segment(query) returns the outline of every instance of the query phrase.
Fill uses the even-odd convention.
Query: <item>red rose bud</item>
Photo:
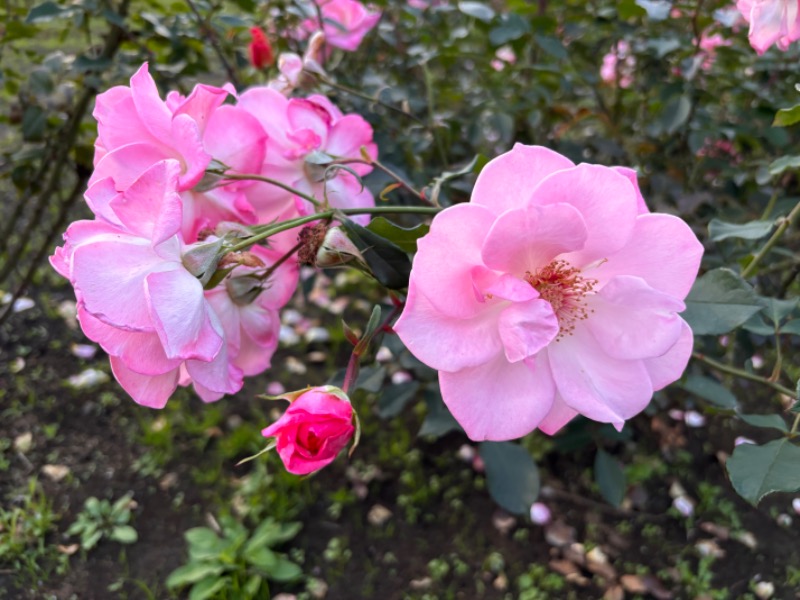
[[[290,405],[280,419],[262,431],[262,436],[274,438],[278,453],[287,470],[292,474],[305,475],[316,471],[331,463],[357,433],[357,428],[354,424],[355,416],[348,397],[341,389],[331,386],[321,386],[284,394],[278,397],[290,401]]]
[[[261,29],[253,26],[250,30],[252,40],[248,46],[250,61],[255,68],[260,69],[272,65],[274,61],[273,51],[267,37]]]

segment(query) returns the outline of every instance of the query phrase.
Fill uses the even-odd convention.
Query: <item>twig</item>
[[[742,278],[747,278],[752,275],[757,265],[770,251],[777,243],[783,234],[797,217],[800,215],[800,202],[798,202],[789,214],[784,218],[780,220],[776,230],[741,273]]]
[[[240,88],[240,83],[235,71],[228,61],[219,43],[219,41],[213,28],[202,16],[194,4],[193,0],[185,0],[188,6],[197,19],[200,27],[201,31],[205,31],[209,42],[220,60],[232,84],[238,89]]]
[[[704,363],[721,372],[741,378],[756,382],[771,388],[787,396],[794,397],[795,392],[780,384],[763,377],[735,367],[722,363],[710,358],[699,352],[693,352],[692,357]]]

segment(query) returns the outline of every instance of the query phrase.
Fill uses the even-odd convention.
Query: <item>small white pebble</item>
[[[753,440],[749,438],[742,436],[740,436],[735,439],[734,443],[735,447],[743,444],[753,444],[757,443]]]
[[[33,436],[31,432],[27,432],[17,436],[13,442],[13,449],[24,454],[28,452],[32,448],[33,442]]]
[[[536,502],[531,505],[530,512],[530,517],[532,522],[537,525],[546,525],[551,520],[552,516],[548,507],[544,503]]]
[[[751,358],[752,365],[754,369],[759,369],[763,367],[765,363],[764,358],[759,355],[753,355]]]
[[[785,513],[780,513],[776,519],[778,524],[783,527],[790,527],[792,524],[792,517]]]
[[[13,297],[13,295],[7,292],[3,292],[0,296],[0,304],[6,305],[6,304],[10,303]]]
[[[396,385],[410,381],[413,379],[410,373],[401,370],[396,372],[392,374],[391,379],[392,383]]]
[[[76,389],[84,389],[94,387],[106,382],[109,380],[109,376],[104,372],[93,368],[89,368],[76,375],[69,377],[67,381],[70,385]]]
[[[33,299],[23,297],[16,300],[13,305],[13,312],[18,313],[33,308],[35,305]]]
[[[799,515],[800,515],[800,498],[794,498],[792,501],[792,506],[795,512]]]
[[[12,374],[20,373],[25,367],[26,365],[25,359],[21,357],[17,357],[11,364],[9,368]]]
[[[457,454],[458,458],[463,461],[469,463],[473,460],[476,454],[476,451],[474,447],[468,444],[464,444],[458,449]]]
[[[689,517],[693,515],[694,511],[694,505],[690,498],[686,496],[679,496],[673,500],[673,506],[677,509],[679,513],[685,517]]]
[[[310,343],[317,342],[327,342],[330,338],[330,333],[326,328],[322,327],[310,327],[306,332],[304,337],[306,342]]]
[[[67,325],[71,329],[77,329],[78,325],[76,316],[77,314],[77,307],[76,302],[69,300],[60,303],[57,310],[60,317],[64,319]]]
[[[376,354],[376,360],[379,362],[387,362],[393,360],[393,355],[390,349],[385,346],[381,346]]]
[[[98,350],[97,346],[89,344],[77,344],[73,343],[70,348],[71,353],[78,358],[89,359],[93,358]]]
[[[729,336],[725,335],[721,336],[720,335],[719,342],[722,347],[727,347],[729,344],[730,340]]]
[[[684,415],[684,421],[688,427],[696,428],[703,427],[706,423],[705,416],[698,412],[693,410],[687,411]]]
[[[291,356],[286,359],[285,365],[287,370],[291,373],[301,375],[305,374],[307,371],[306,365],[296,358]]]
[[[671,409],[668,413],[669,417],[673,419],[673,420],[680,421],[684,420],[684,413],[682,410],[676,409]]]
[[[287,325],[281,325],[280,329],[279,338],[281,343],[287,346],[295,345],[300,342],[300,338],[293,328]]]
[[[301,321],[303,318],[302,314],[298,311],[294,309],[287,309],[282,312],[281,319],[282,323],[289,325],[293,325]]]
[[[774,584],[770,582],[763,581],[758,583],[754,587],[754,591],[757,597],[761,600],[768,600],[773,596],[775,592],[775,588]]]

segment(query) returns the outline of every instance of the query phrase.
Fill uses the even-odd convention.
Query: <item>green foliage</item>
[[[284,554],[274,551],[273,547],[285,544],[296,536],[302,525],[296,522],[280,523],[271,518],[267,518],[251,532],[232,517],[227,516],[219,519],[219,532],[205,527],[189,529],[184,535],[188,545],[189,559],[187,563],[173,571],[166,580],[166,586],[173,590],[189,587],[189,599],[202,600],[213,598],[234,598],[245,600],[260,598],[269,593],[268,581],[283,582],[293,582],[302,578],[302,568]]]
[[[746,322],[749,318],[761,310],[763,303],[750,285],[730,269],[720,268],[709,272],[698,278],[686,300],[686,310],[682,317],[688,322],[696,335],[717,335],[727,333]]]
[[[480,454],[485,466],[489,493],[499,505],[513,514],[528,514],[531,506],[537,499],[540,487],[539,473],[535,463],[526,449],[519,445],[508,442],[482,442],[480,446]]]
[[[80,535],[80,544],[83,550],[87,551],[93,549],[101,540],[105,539],[123,544],[134,544],[138,539],[138,535],[135,529],[129,524],[132,516],[131,508],[132,494],[128,493],[112,503],[107,499],[100,500],[95,497],[86,498],[84,507],[67,531],[67,535]]]
[[[734,489],[744,498],[755,505],[765,496],[774,492],[800,492],[800,448],[787,438],[782,438],[763,445],[742,444],[736,447],[733,453],[726,463],[726,468]]]
[[[622,464],[602,449],[599,449],[595,457],[594,470],[595,480],[600,490],[601,494],[606,501],[615,506],[619,506],[624,498],[626,490],[626,479]]]
[[[23,499],[19,506],[0,507],[0,570],[5,567],[33,580],[42,576],[55,566],[59,572],[66,568],[66,555],[58,554],[53,546],[47,544],[47,536],[53,533],[59,517],[53,512],[51,504],[38,482],[34,479],[30,479],[26,490],[21,494]]]

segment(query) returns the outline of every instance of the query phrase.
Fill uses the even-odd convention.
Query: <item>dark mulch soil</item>
[[[55,314],[44,314],[40,306],[55,307],[62,298],[56,293],[53,297],[37,298],[37,307],[12,318],[2,334],[0,381],[3,390],[0,438],[13,439],[24,432],[34,433],[34,447],[24,458],[13,454],[10,470],[0,474],[0,498],[7,507],[43,465],[53,461],[70,468],[72,478],[58,484],[38,475],[61,521],[49,544],[67,544],[74,541],[62,535],[89,497],[117,498],[131,491],[137,504],[134,523],[140,540],[128,548],[105,540],[89,553],[73,554],[67,574],[32,582],[0,568],[0,597],[26,599],[52,597],[60,599],[103,600],[116,597],[147,598],[136,582],[144,582],[157,599],[170,597],[162,584],[169,572],[185,562],[184,530],[205,523],[205,512],[219,512],[220,507],[208,505],[210,496],[191,481],[190,469],[204,458],[197,455],[178,456],[168,468],[177,482],[169,488],[130,467],[149,450],[135,441],[140,408],[125,400],[111,409],[99,401],[103,391],[123,396],[112,381],[86,392],[71,390],[62,381],[87,366],[68,352],[69,343],[86,341]],[[431,594],[443,589],[441,598],[476,598],[476,581],[483,581],[483,598],[515,597],[514,579],[534,564],[546,565],[564,554],[547,541],[543,528],[518,523],[503,535],[492,522],[497,510],[485,491],[473,489],[462,498],[464,509],[456,514],[435,500],[423,506],[419,520],[408,523],[398,502],[400,472],[388,467],[382,477],[370,482],[366,499],[345,507],[337,520],[329,516],[324,494],[299,515],[305,527],[294,544],[306,551],[306,572],[328,582],[328,600],[361,598],[398,599],[423,595],[430,560],[455,554],[469,565],[471,575],[457,578],[451,573],[430,588]],[[730,598],[742,597],[756,574],[776,585],[775,598],[800,598],[785,582],[787,566],[800,567],[800,518],[788,527],[778,526],[773,513],[787,510],[787,497],[770,499],[757,510],[743,502],[731,489],[714,449],[731,446],[732,432],[723,427],[686,430],[682,425],[675,430],[692,457],[678,477],[654,478],[641,487],[645,504],[629,512],[606,505],[586,483],[594,452],[550,453],[541,466],[544,483],[557,490],[548,501],[556,520],[575,529],[574,541],[600,544],[620,576],[626,563],[646,566],[653,575],[673,569],[678,555],[699,540],[711,538],[699,525],[710,517],[700,514],[692,525],[668,511],[672,501],[668,491],[672,481],[679,480],[691,497],[698,498],[702,481],[721,487],[720,501],[732,502],[744,528],[755,536],[759,546],[754,550],[733,539],[717,539],[726,556],[713,563],[714,589],[728,589]],[[422,467],[425,477],[440,475],[441,464],[429,457],[454,453],[465,439],[454,433],[433,444],[417,441],[424,455]],[[555,597],[600,598],[612,584],[581,567],[584,585],[571,583]],[[633,422],[637,451],[661,455],[665,435],[654,433],[651,417],[643,416]],[[331,537],[345,538],[351,557],[340,563],[326,562],[322,557]],[[501,553],[510,584],[504,592],[484,563],[491,552]],[[342,461],[319,477],[320,489],[335,489],[344,485]],[[376,527],[367,523],[367,510],[379,503],[394,513],[387,526]],[[677,580],[661,580],[663,587],[677,598],[690,597]],[[18,355],[25,359],[24,371],[14,375],[9,367]],[[661,538],[643,535],[644,528],[654,524],[660,527]],[[513,530],[529,526],[528,540],[514,540]],[[124,577],[126,583],[119,592],[109,592],[107,587]],[[59,424],[55,437],[47,440],[43,433],[51,424]],[[219,478],[229,478],[235,469],[231,462]],[[379,441],[371,440],[359,452],[368,453]],[[690,553],[693,566],[699,564],[697,552]],[[23,375],[29,388],[20,389]]]

